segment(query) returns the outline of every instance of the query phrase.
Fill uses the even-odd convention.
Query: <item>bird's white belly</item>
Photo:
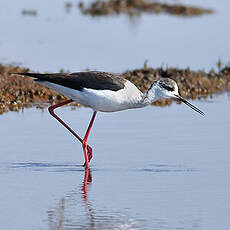
[[[109,112],[113,112],[127,109],[139,107],[138,103],[141,99],[141,93],[135,86],[133,89],[133,85],[128,84],[126,88],[117,91],[107,90],[101,90],[89,89],[85,88],[81,91],[80,91],[59,85],[53,83],[47,82],[41,82],[40,84],[44,85],[61,93],[67,97],[72,99],[76,101],[85,106],[89,106],[96,111]]]
[[[130,103],[123,97],[122,96],[122,92],[116,91],[104,90],[100,90],[84,89],[82,92],[82,98],[80,99],[80,103],[84,105],[92,107],[94,110],[106,112],[120,111],[121,110],[127,109],[130,107]]]

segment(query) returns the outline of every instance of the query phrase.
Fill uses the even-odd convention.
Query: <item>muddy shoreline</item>
[[[143,68],[125,72],[121,75],[132,82],[143,92],[148,89],[152,82],[160,76],[165,77],[169,77],[175,80],[178,84],[182,96],[188,99],[201,99],[213,94],[230,90],[230,67],[228,66],[223,67],[216,73],[213,69],[207,73],[203,71],[193,71],[188,68],[186,69],[169,68],[165,70],[161,68],[157,68],[155,69],[144,66]],[[43,108],[51,104],[54,104],[64,100],[64,96],[54,91],[35,83],[30,77],[23,77],[13,74],[8,74],[12,72],[27,72],[32,70],[15,66],[8,66],[0,65],[0,114],[10,111],[18,111],[24,108],[35,106],[39,108]],[[163,106],[172,104],[172,100],[161,100],[154,103],[153,105]],[[79,103],[73,103],[72,106],[79,106]]]

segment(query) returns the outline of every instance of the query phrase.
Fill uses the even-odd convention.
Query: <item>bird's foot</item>
[[[92,160],[93,155],[93,151],[91,147],[87,144],[86,150],[87,149],[88,162],[90,162],[91,158]],[[86,161],[83,166],[84,168],[86,165]]]
[[[87,152],[89,163],[90,161],[91,160],[93,156],[93,152],[92,148],[88,145],[87,146]]]

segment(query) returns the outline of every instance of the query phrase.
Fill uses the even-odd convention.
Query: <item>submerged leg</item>
[[[84,166],[87,168],[89,168],[89,163],[93,155],[92,154],[92,150],[90,155],[89,150],[87,155],[86,153],[87,151],[85,150],[92,147],[89,147],[87,143],[88,137],[94,121],[97,113],[95,110],[94,112],[89,125],[83,140],[82,143],[84,153],[85,157],[85,161]]]
[[[66,128],[83,144],[83,139],[72,130],[68,125],[55,114],[54,110],[57,108],[70,103],[74,101],[72,99],[68,99],[70,100],[67,100],[63,102],[59,103],[55,105],[50,106],[48,109],[49,113],[56,119]],[[88,145],[87,144],[87,150],[86,152],[88,153],[86,155],[88,160],[89,157],[89,161],[92,157],[92,148]]]

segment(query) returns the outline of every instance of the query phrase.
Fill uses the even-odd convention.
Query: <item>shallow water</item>
[[[207,115],[203,117],[182,105],[174,104],[169,107],[148,107],[143,109],[112,113],[99,113],[89,139],[90,143],[94,150],[94,157],[91,163],[91,172],[86,171],[80,166],[84,160],[81,145],[45,111],[33,109],[27,109],[22,113],[7,113],[0,117],[1,126],[0,133],[2,138],[0,156],[1,189],[0,198],[0,229],[15,229],[19,230],[30,229],[152,229],[156,230],[175,229],[192,229],[226,230],[230,228],[230,193],[229,170],[230,164],[228,132],[230,128],[229,115],[229,109],[230,101],[227,93],[205,101],[192,101],[204,111]],[[71,124],[80,134],[84,133],[92,111],[83,107],[73,111],[67,107],[58,110],[58,114]]]
[[[62,67],[66,70],[75,71],[85,70],[87,68],[107,71],[120,72],[130,69],[138,68],[143,66],[145,60],[148,60],[148,65],[152,67],[166,66],[183,67],[189,67],[193,69],[203,69],[208,70],[216,65],[219,58],[224,62],[229,62],[230,38],[230,33],[228,29],[230,25],[229,14],[230,2],[225,0],[211,0],[207,1],[199,0],[195,1],[191,0],[184,0],[179,2],[213,9],[216,13],[209,15],[204,15],[200,17],[186,18],[173,16],[165,14],[156,15],[144,14],[139,17],[131,19],[126,15],[97,18],[82,15],[77,6],[78,2],[72,0],[73,6],[68,12],[65,7],[65,1],[59,0],[52,1],[40,0],[28,0],[18,1],[0,0],[0,25],[1,29],[0,44],[0,63],[18,63],[35,71],[47,71],[58,72]],[[22,16],[23,9],[30,10],[37,10],[38,16]],[[174,3],[178,1],[167,1],[170,3]]]

